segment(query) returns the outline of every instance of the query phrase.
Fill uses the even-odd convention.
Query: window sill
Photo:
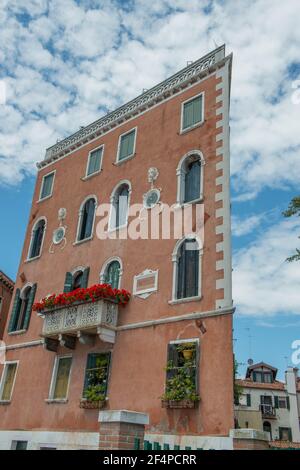
[[[192,126],[185,129],[181,129],[179,133],[179,135],[182,135],[188,133],[188,132],[193,130],[204,125],[205,124],[205,120],[202,121]]]
[[[52,197],[52,192],[51,194],[41,199],[37,200],[37,203],[39,203],[43,202],[48,199]]]
[[[41,257],[41,254],[32,258],[28,258],[23,262],[28,263],[29,263],[37,260]]]
[[[86,175],[80,179],[83,181],[85,181],[90,179],[95,176],[100,174],[102,171],[102,169],[99,170],[89,175]]]
[[[136,155],[136,153],[135,153],[131,155],[130,155],[127,157],[121,160],[118,160],[113,163],[113,165],[118,166],[129,160],[133,159]]]
[[[11,336],[16,335],[20,335],[25,333],[28,331],[25,329],[20,329],[22,330],[11,331],[13,332],[8,332],[8,335]]]
[[[168,302],[169,305],[176,305],[178,304],[191,302],[200,301],[202,298],[202,296],[195,296],[193,297],[184,298],[180,299],[176,299],[169,301]]]
[[[89,241],[93,240],[93,236],[86,238],[82,240],[75,241],[73,244],[73,246],[79,245]]]
[[[0,406],[10,405],[11,404],[11,400],[0,400]]]
[[[49,399],[45,399],[45,402],[48,404],[64,404],[68,403],[68,399],[53,399],[47,398]]]
[[[204,201],[204,197],[201,195],[200,197],[191,201],[185,202],[177,202],[175,209],[176,208],[183,208],[188,206],[191,205],[198,203],[203,203]]]

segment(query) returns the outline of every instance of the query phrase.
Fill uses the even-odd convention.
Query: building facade
[[[269,433],[270,440],[275,441],[286,441],[300,443],[300,384],[298,374],[298,370],[294,368],[288,368],[285,374],[285,382],[276,381],[277,369],[269,365],[262,362],[248,367],[245,379],[238,379],[237,382],[242,389],[242,393],[239,398],[239,402],[235,404],[235,414],[236,424],[238,428],[247,428],[265,431]]]
[[[4,336],[7,347],[5,363],[1,366],[0,404],[0,448],[86,448],[90,449],[107,448],[105,442],[99,442],[99,408],[109,411],[127,410],[147,414],[146,438],[162,442],[167,438],[176,444],[183,442],[205,448],[233,448],[229,430],[234,426],[233,389],[231,255],[229,175],[229,109],[232,56],[226,56],[223,45],[125,105],[49,148],[44,160],[40,162],[26,236],[10,314]],[[118,305],[118,291],[114,291],[114,300],[102,290],[94,303],[83,297],[71,305],[56,304],[47,310],[40,305],[37,312],[32,309],[34,303],[47,296],[91,287],[100,283],[132,293],[127,305]],[[171,234],[175,227],[175,215],[184,209],[190,209],[191,226],[181,236],[163,235],[155,224],[166,221],[165,208],[172,207]],[[133,229],[156,210],[158,219],[150,225],[155,232],[138,237]],[[103,236],[102,223],[106,205],[108,239]],[[141,206],[134,217],[131,213],[133,205]]]
[[[2,340],[7,319],[12,298],[14,286],[14,282],[4,273],[0,270],[0,340]]]

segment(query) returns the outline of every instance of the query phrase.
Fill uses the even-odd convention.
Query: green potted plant
[[[84,391],[84,395],[80,402],[80,407],[87,409],[100,409],[104,407],[107,401],[106,397],[107,379],[107,374],[108,360],[106,356],[102,357],[98,357],[96,361],[96,365],[95,369],[91,370],[88,375],[88,385]]]
[[[169,362],[166,369],[170,376],[167,380],[166,385],[166,390],[162,397],[162,406],[165,408],[195,408],[197,405],[200,399],[196,389],[195,374],[195,367],[193,361],[185,361],[184,365],[180,367],[174,367],[174,363]]]

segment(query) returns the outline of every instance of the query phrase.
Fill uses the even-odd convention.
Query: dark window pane
[[[199,251],[197,243],[195,240],[188,240],[183,242],[180,248],[179,253],[178,259],[177,280],[177,299],[184,298],[192,297],[198,295],[198,287],[199,265]]]
[[[36,257],[40,255],[41,247],[43,239],[45,226],[45,221],[41,220],[36,226],[33,231],[32,239],[31,243],[31,247],[30,251],[29,258],[32,258]]]
[[[95,203],[94,199],[89,199],[85,204],[84,206],[82,215],[80,232],[79,236],[79,240],[83,240],[90,237],[92,233],[93,224],[94,218],[95,207]]]
[[[184,187],[185,191],[184,198],[184,202],[189,202],[198,199],[200,196],[200,180],[201,164],[200,159],[192,162],[187,165],[185,177],[185,183]]]
[[[126,225],[127,221],[128,203],[129,191],[127,186],[123,186],[117,196],[115,211],[116,217],[116,227],[120,227]]]

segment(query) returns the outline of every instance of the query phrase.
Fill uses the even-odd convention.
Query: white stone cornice
[[[116,110],[106,115],[63,140],[50,147],[46,151],[46,155],[44,160],[36,165],[41,168],[61,157],[75,150],[82,145],[96,138],[127,120],[141,113],[178,92],[190,84],[196,82],[205,75],[212,72],[216,68],[218,64],[224,60],[225,54],[225,45],[223,45],[199,59],[167,79]]]

